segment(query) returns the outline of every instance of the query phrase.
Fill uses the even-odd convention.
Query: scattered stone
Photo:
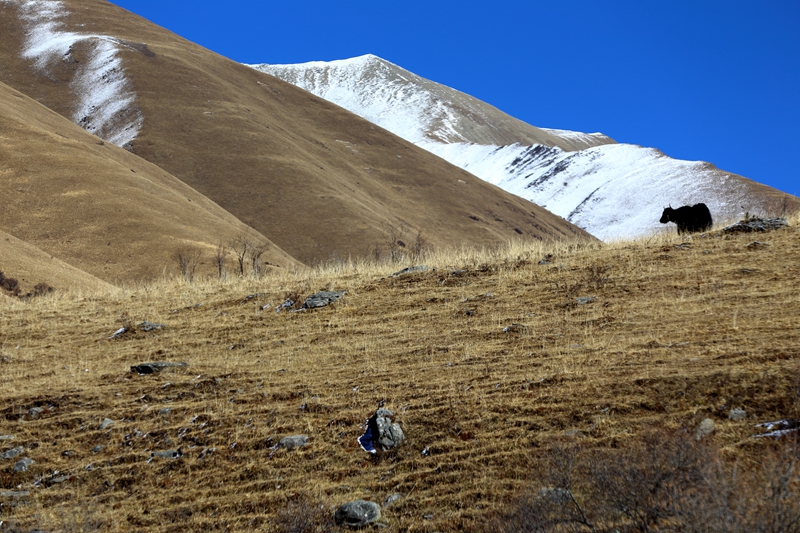
[[[595,297],[575,297],[575,302],[580,305],[587,304],[595,301]]]
[[[137,325],[139,329],[144,332],[148,332],[164,328],[167,326],[163,324],[151,323],[153,322],[145,321]]]
[[[797,432],[800,428],[800,420],[794,419],[787,419],[773,422],[769,422],[758,424],[755,427],[761,427],[767,430],[768,432],[752,436],[755,438],[761,438],[770,437],[777,438]]]
[[[178,450],[174,450],[158,451],[151,453],[151,460],[156,457],[162,458],[173,459],[180,458],[183,454],[180,448]]]
[[[723,232],[727,234],[757,232],[763,232],[780,229],[789,225],[785,218],[768,218],[752,217],[723,228]]]
[[[756,249],[760,249],[769,246],[769,244],[758,241],[754,241],[744,246],[748,249],[754,250]]]
[[[384,507],[388,507],[395,503],[403,498],[403,495],[398,493],[395,493],[391,494],[386,498],[384,503]]]
[[[715,427],[714,421],[709,418],[705,418],[699,425],[696,431],[696,440],[699,441],[711,434],[714,431]]]
[[[13,440],[15,436],[11,435],[0,435],[0,441],[9,440]]]
[[[32,419],[37,419],[39,416],[44,410],[44,408],[40,407],[34,407],[28,410],[28,416]]]
[[[61,455],[65,457],[69,457],[77,453],[76,452],[75,450],[64,450]]]
[[[281,312],[281,310],[286,309],[290,309],[294,306],[295,302],[295,300],[290,298],[284,302],[276,307],[275,312],[276,314]]]
[[[309,296],[304,302],[302,306],[303,309],[312,309],[326,306],[337,301],[347,293],[344,291],[322,291]]]
[[[293,436],[288,436],[283,438],[279,441],[278,446],[284,448],[288,450],[293,450],[304,447],[308,444],[308,435],[295,435]]]
[[[22,473],[27,471],[29,466],[35,464],[35,461],[29,458],[23,458],[16,463],[13,469],[13,473]]]
[[[344,504],[337,509],[334,518],[337,525],[355,528],[365,527],[378,521],[381,517],[381,509],[379,505],[373,502],[362,500],[356,500]]]
[[[30,495],[30,491],[0,491],[0,497],[9,498],[19,498],[26,497]]]
[[[171,412],[171,408],[163,408],[159,410],[159,415],[165,416],[170,414]]]
[[[398,446],[406,439],[402,430],[399,424],[393,421],[393,412],[384,408],[380,408],[365,423],[365,431],[359,439],[360,446],[366,451],[370,453],[381,453]]]
[[[98,453],[103,450],[104,446],[102,445],[96,445],[98,446],[94,446],[91,450],[92,453]]]
[[[520,333],[526,330],[527,328],[525,325],[517,323],[513,323],[503,328],[503,333]]]
[[[746,419],[746,413],[744,409],[740,408],[734,408],[730,410],[728,417],[731,420],[736,421],[740,421]]]
[[[395,273],[391,274],[391,277],[398,277],[404,275],[415,273],[428,271],[429,267],[425,265],[414,266],[405,268]]]
[[[121,337],[121,336],[129,330],[125,327],[121,327],[110,336],[109,335],[108,339],[113,339]]]
[[[107,429],[115,423],[115,421],[111,419],[107,418],[105,418],[101,423],[98,429],[103,430]]]
[[[131,372],[141,374],[139,375],[147,374],[151,374],[159,372],[164,368],[175,367],[187,367],[189,363],[181,362],[153,362],[149,363],[145,363],[131,366]]]
[[[23,446],[19,446],[8,450],[0,454],[0,459],[10,459],[15,457],[25,452],[25,448]]]

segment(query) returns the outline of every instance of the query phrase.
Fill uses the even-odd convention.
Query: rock
[[[288,450],[292,450],[304,447],[308,444],[308,435],[296,435],[294,436],[288,436],[283,438],[279,441],[278,446],[284,448]]]
[[[696,431],[696,440],[700,441],[701,440],[709,435],[714,431],[715,427],[714,421],[706,417],[699,425]]]
[[[304,302],[302,306],[303,309],[312,309],[326,306],[340,299],[347,292],[343,291],[322,291],[309,296]]]
[[[137,373],[141,375],[146,374],[151,374],[159,372],[164,368],[175,367],[187,367],[189,363],[181,362],[150,362],[131,366],[131,373]]]
[[[10,459],[15,457],[25,452],[25,448],[23,446],[19,446],[8,450],[0,454],[0,459]]]
[[[391,277],[396,277],[409,274],[428,271],[429,267],[425,265],[414,266],[405,268],[399,271],[392,274]]]
[[[752,217],[723,228],[723,232],[729,234],[738,233],[761,232],[776,230],[788,226],[788,221],[784,218],[768,218]]]
[[[0,435],[0,441],[9,440],[13,440],[15,436],[11,435]]]
[[[575,297],[575,302],[580,305],[587,304],[595,301],[595,297],[577,297],[576,299]]]
[[[98,446],[94,446],[91,450],[92,453],[98,453],[103,450],[104,446],[102,445],[96,445]]]
[[[13,469],[13,473],[22,473],[27,471],[29,466],[35,464],[35,461],[29,458],[23,458],[16,463]]]
[[[30,491],[0,491],[0,497],[7,498],[19,498],[26,497],[30,495]]]
[[[156,451],[151,453],[151,459],[155,457],[171,459],[175,459],[181,457],[183,454],[180,449],[176,450]]]
[[[105,418],[101,423],[98,429],[103,430],[107,429],[115,423],[115,421],[109,418]]]
[[[37,419],[39,416],[44,410],[44,408],[40,407],[34,407],[28,410],[28,416],[32,419]]]
[[[730,410],[728,417],[730,420],[739,421],[746,419],[746,413],[744,409],[740,408],[734,408]]]
[[[356,500],[344,504],[337,509],[334,516],[335,521],[337,525],[355,528],[365,527],[378,521],[381,517],[381,509],[379,505],[373,502],[362,500]]]
[[[403,495],[398,493],[395,493],[391,494],[386,498],[384,503],[384,507],[388,507],[395,503],[403,498]]]
[[[171,408],[163,408],[159,410],[159,415],[166,416],[170,414],[171,412]]]
[[[383,408],[379,408],[365,423],[365,431],[359,439],[360,446],[366,451],[370,453],[376,453],[386,451],[400,445],[405,439],[402,429],[398,423],[393,422],[393,414],[390,410]]]
[[[137,325],[139,329],[144,332],[148,332],[166,327],[166,325],[162,324],[153,323],[148,321],[145,321]]]
[[[755,425],[757,427],[765,428],[768,432],[752,436],[755,438],[764,438],[768,437],[777,438],[798,432],[800,429],[800,420],[796,419],[786,419],[773,422],[768,422]]]

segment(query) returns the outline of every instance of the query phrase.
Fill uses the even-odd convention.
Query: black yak
[[[707,206],[703,203],[699,203],[692,206],[685,206],[675,209],[668,207],[664,209],[660,221],[661,223],[665,224],[669,222],[673,222],[677,224],[679,234],[705,231],[711,228],[712,224],[712,219],[711,214]]]

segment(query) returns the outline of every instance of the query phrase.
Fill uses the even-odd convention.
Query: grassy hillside
[[[0,434],[14,437],[0,442],[0,451],[23,445],[24,455],[0,462],[0,498],[5,522],[19,528],[119,531],[262,530],[302,531],[287,527],[287,508],[297,516],[329,518],[337,506],[356,497],[382,503],[393,492],[403,497],[383,512],[388,531],[482,531],[493,516],[516,509],[516,496],[555,485],[552,474],[565,445],[584,457],[632,451],[656,430],[662,435],[686,434],[693,444],[699,427],[715,426],[701,444],[713,447],[721,465],[738,464],[742,478],[772,454],[773,439],[753,439],[758,423],[800,417],[799,346],[800,219],[788,228],[764,234],[679,237],[673,234],[611,244],[514,245],[506,248],[441,252],[423,259],[429,271],[392,277],[404,264],[332,264],[311,270],[220,282],[169,282],[78,297],[56,294],[25,303],[13,301],[0,310],[0,368],[2,378]],[[395,412],[408,440],[376,461],[356,445],[362,422],[381,404]],[[337,304],[311,311],[275,313],[279,303],[323,289],[348,291]],[[612,510],[587,515],[598,531],[635,530],[633,519]],[[131,365],[152,361],[188,363],[148,376],[129,372]],[[307,434],[310,445],[297,451],[273,448],[283,436]],[[136,329],[110,340],[116,329],[147,320],[167,326],[147,333]],[[26,456],[36,461],[26,473],[11,473],[16,460]],[[572,495],[587,509],[588,487],[575,482]],[[153,452],[181,449],[180,458],[151,457]],[[735,408],[744,410],[744,417],[729,418]],[[115,422],[99,430],[105,417]]]

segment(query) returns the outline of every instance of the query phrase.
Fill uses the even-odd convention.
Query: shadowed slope
[[[71,0],[62,3],[67,13],[58,20],[65,30],[113,36],[129,87],[137,95],[128,113],[140,112],[143,118],[140,132],[127,146],[138,155],[168,171],[277,243],[290,254],[304,262],[327,259],[332,255],[363,255],[377,243],[386,243],[388,226],[406,228],[405,242],[419,231],[431,245],[468,243],[495,244],[520,235],[537,238],[587,237],[586,233],[530,203],[506,193],[342,109],[282,81],[212,53],[109,3],[91,0],[79,3]],[[6,82],[29,94],[41,95],[41,101],[63,115],[73,117],[75,76],[94,54],[91,43],[80,42],[65,52],[71,62],[51,62],[46,69],[36,70],[34,62],[21,56],[26,36],[19,28],[19,12],[7,4],[0,4],[0,60],[9,66]],[[78,120],[92,125],[97,119],[91,114]]]
[[[0,82],[0,195],[4,199],[0,211],[0,229],[82,270],[107,281],[153,278],[175,268],[170,257],[179,247],[191,246],[205,250],[208,258],[219,243],[226,243],[249,230],[255,239],[264,239],[209,200],[161,169],[84,131],[64,118]],[[266,259],[284,266],[297,263],[274,246]],[[3,253],[3,264],[10,259]]]

